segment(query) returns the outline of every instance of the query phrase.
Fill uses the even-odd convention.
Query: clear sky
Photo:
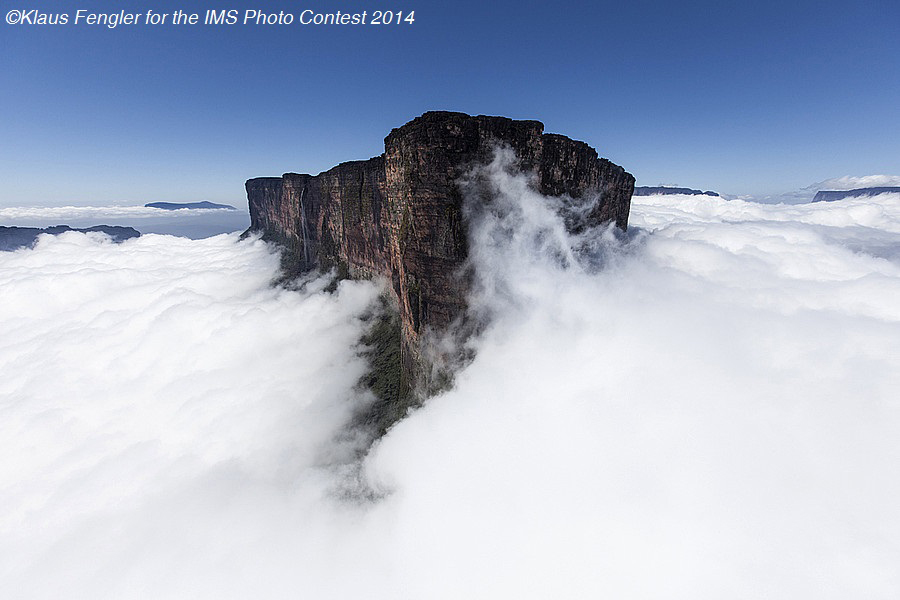
[[[242,204],[244,179],[289,171],[318,172],[344,161],[380,154],[386,133],[423,112],[438,109],[542,120],[548,130],[586,141],[648,185],[672,183],[736,194],[775,194],[841,175],[900,174],[900,4],[897,0],[741,2],[668,2],[632,0],[557,3],[407,0],[253,1],[36,0],[2,7],[73,13],[80,8],[101,12],[204,11],[208,8],[338,11],[415,10],[415,24],[382,26],[122,26],[37,26],[0,24],[0,204],[115,204],[208,200]]]

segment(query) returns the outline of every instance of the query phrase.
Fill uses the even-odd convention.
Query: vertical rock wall
[[[253,178],[246,183],[251,219],[251,229],[284,246],[287,266],[298,271],[317,267],[334,268],[346,276],[365,278],[383,276],[390,282],[399,311],[403,389],[409,389],[421,363],[421,338],[427,330],[442,331],[464,315],[467,281],[463,271],[467,256],[467,233],[457,181],[475,164],[489,162],[498,143],[512,148],[523,171],[533,174],[536,187],[544,195],[566,195],[594,203],[581,226],[612,222],[625,230],[635,179],[623,169],[600,157],[589,145],[556,134],[544,134],[541,122],[444,112],[428,112],[387,135],[384,154],[369,160],[343,163],[316,176],[289,173],[279,178]]]

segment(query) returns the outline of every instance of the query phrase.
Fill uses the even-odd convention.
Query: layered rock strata
[[[385,153],[369,160],[343,163],[318,175],[288,173],[283,176],[251,179],[246,184],[251,220],[250,231],[262,232],[264,238],[283,245],[287,268],[296,272],[314,268],[336,268],[342,275],[357,278],[386,277],[399,313],[401,380],[396,388],[403,396],[414,384],[422,363],[422,337],[428,332],[442,332],[465,315],[468,280],[465,274],[468,242],[462,195],[457,181],[476,165],[490,161],[497,145],[510,147],[517,156],[519,169],[532,176],[535,188],[544,195],[565,195],[590,204],[584,212],[588,218],[577,226],[582,227],[611,222],[625,230],[635,179],[622,168],[599,156],[589,145],[560,135],[544,134],[541,122],[447,112],[429,112],[396,129],[385,138]]]

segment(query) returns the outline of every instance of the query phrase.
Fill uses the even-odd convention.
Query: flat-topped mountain
[[[824,190],[817,192],[812,202],[833,201],[839,200],[850,197],[869,197],[886,193],[900,193],[900,187],[871,187],[869,188],[861,188],[849,190]]]
[[[39,235],[44,234],[58,235],[68,231],[72,231],[84,233],[93,232],[100,232],[104,233],[117,242],[140,236],[140,232],[130,227],[100,225],[87,228],[72,228],[66,225],[61,225],[44,228],[24,227],[12,227],[0,226],[0,251],[9,251],[33,245]]]
[[[397,344],[398,380],[383,386],[398,397],[387,400],[374,418],[382,429],[402,415],[403,399],[426,379],[422,353],[422,338],[466,319],[468,227],[458,180],[475,165],[490,162],[498,144],[514,150],[520,170],[531,175],[534,187],[544,195],[567,195],[583,205],[584,220],[577,225],[580,229],[610,222],[625,230],[635,178],[585,144],[560,135],[544,133],[542,122],[448,112],[429,112],[395,129],[385,139],[385,153],[368,160],[343,163],[318,175],[288,173],[280,177],[250,179],[246,184],[251,220],[250,232],[261,232],[266,239],[283,245],[285,262],[290,269],[335,268],[341,275],[356,278],[384,277],[390,284],[390,295],[399,315],[399,331],[383,349],[382,356]]]
[[[155,202],[144,204],[145,207],[156,208],[167,210],[192,209],[202,210],[205,209],[219,209],[238,210],[234,206],[223,204],[218,204],[206,201],[200,201],[202,202],[183,203]]]
[[[634,190],[634,196],[667,195],[705,195],[719,197],[718,193],[711,191],[704,191],[688,188],[664,186],[637,186]]]

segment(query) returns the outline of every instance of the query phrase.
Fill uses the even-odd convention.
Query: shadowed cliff
[[[396,318],[389,315],[378,321],[367,341],[377,371],[368,383],[380,397],[372,413],[363,417],[381,433],[415,401],[414,390],[425,394],[446,384],[450,373],[434,367],[432,356],[425,357],[428,338],[445,334],[452,329],[466,332],[466,293],[469,285],[467,224],[459,182],[475,165],[489,162],[498,147],[507,147],[515,153],[519,170],[530,175],[535,189],[546,196],[568,196],[581,205],[583,218],[569,225],[576,231],[610,222],[625,230],[635,178],[585,144],[557,134],[544,134],[541,122],[449,112],[429,112],[394,130],[385,139],[385,153],[368,160],[343,163],[318,175],[288,173],[280,177],[254,178],[246,182],[252,231],[284,247],[284,266],[290,276],[314,268],[335,268],[340,277],[384,278],[390,285],[389,300]]]

